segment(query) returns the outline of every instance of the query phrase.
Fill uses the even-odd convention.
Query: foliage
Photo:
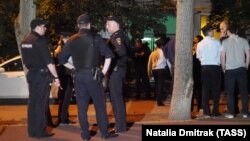
[[[76,0],[72,1],[60,0],[38,0],[38,10],[37,14],[42,17],[50,21],[50,25],[49,30],[52,37],[61,32],[66,30],[71,32],[75,32],[76,18],[81,14],[87,12],[92,18],[93,27],[99,31],[105,28],[105,17],[112,15],[118,15],[122,19],[123,23],[123,27],[126,32],[131,32],[133,36],[142,36],[144,30],[150,28],[166,19],[166,15],[175,15],[175,8],[171,1],[172,0],[161,0],[145,2],[138,2],[135,0],[104,0],[100,1],[86,0]]]
[[[209,17],[209,20],[213,22],[217,28],[220,26],[218,26],[221,21],[225,19],[232,21],[233,23],[237,25],[242,29],[247,30],[245,29],[250,29],[250,11],[249,9],[250,5],[250,1],[248,0],[211,0],[212,5],[212,9],[211,14]]]
[[[49,33],[49,39],[51,39],[51,44],[56,44],[59,38],[60,32],[69,31],[74,31],[74,26],[75,28],[74,22],[71,22],[72,20],[71,12],[69,12],[73,9],[69,7],[74,7],[73,5],[69,5],[67,0],[38,0],[37,9],[37,17],[40,17],[49,22],[47,27],[48,29],[47,33]]]
[[[0,3],[0,56],[5,57],[10,56],[14,56],[19,53],[18,52],[17,45],[14,33],[14,21],[18,14],[19,10],[19,0],[10,0],[12,1],[6,0],[1,0]]]
[[[125,31],[130,32],[132,36],[137,36],[141,39],[143,35],[143,31],[150,28],[154,28],[157,24],[161,23],[165,20],[167,20],[165,16],[170,15],[174,16],[175,14],[175,7],[171,0],[163,0],[153,1],[141,2],[137,2],[134,0],[130,0],[129,2],[128,0],[126,6],[119,4],[117,4],[117,10],[113,12],[115,12],[123,17]]]
[[[50,42],[53,46],[57,44],[61,32],[76,32],[76,20],[79,15],[86,12],[92,17],[93,23],[94,28],[99,31],[105,28],[105,17],[112,14],[120,16],[124,24],[123,28],[127,32],[131,32],[133,36],[137,36],[141,37],[145,29],[151,28],[166,19],[165,17],[168,15],[175,15],[175,6],[171,2],[171,0],[147,0],[143,1],[133,0],[74,0],[70,1],[66,0],[33,0],[33,2],[37,7],[37,16],[49,21],[48,28],[47,26]],[[0,41],[1,39],[0,48],[1,53],[0,56],[5,56],[8,54],[14,54],[18,53],[17,43],[16,43],[14,31],[14,21],[18,14],[19,10],[19,4],[20,0],[1,0],[0,3]]]

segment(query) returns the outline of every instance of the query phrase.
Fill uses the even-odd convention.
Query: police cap
[[[202,26],[202,29],[201,29],[204,35],[207,35],[207,32],[213,30],[213,28],[212,23],[210,23],[206,24],[203,28]]]
[[[35,29],[37,26],[43,25],[47,25],[48,23],[48,22],[43,20],[40,18],[37,18],[33,19],[30,23],[31,30]]]
[[[88,14],[84,13],[85,14],[82,14],[78,17],[77,22],[79,24],[84,24],[92,22],[91,21],[90,16]]]

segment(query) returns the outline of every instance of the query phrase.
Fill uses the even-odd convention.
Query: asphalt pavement
[[[116,138],[110,139],[110,141],[142,141],[142,125],[250,125],[250,118],[243,119],[240,115],[233,119],[226,119],[223,115],[219,117],[208,119],[193,119],[182,121],[172,121],[168,120],[168,113],[170,105],[171,98],[168,98],[165,102],[165,106],[157,106],[154,99],[148,100],[142,100],[128,99],[126,102],[127,118],[128,126],[129,128],[127,132],[121,134]],[[27,105],[23,104],[19,105],[0,105],[0,141],[35,141],[39,139],[37,139],[29,138],[27,132]],[[71,104],[69,112],[70,119],[76,121],[76,124],[68,124],[60,125],[55,128],[49,128],[55,135],[51,137],[45,138],[40,139],[39,140],[56,141],[81,141],[80,133],[80,129],[77,114],[77,108],[75,104]],[[88,116],[91,127],[92,135],[91,141],[97,141],[101,140],[100,135],[98,128],[96,124],[95,116],[95,112],[93,104],[90,104],[88,112]],[[112,127],[114,123],[114,118],[110,102],[107,102],[107,112],[109,117],[110,127]],[[58,104],[51,104],[50,108],[53,117],[53,121],[56,122],[57,118],[57,114]],[[222,97],[220,103],[220,112],[224,113],[226,105],[225,101],[225,97]]]

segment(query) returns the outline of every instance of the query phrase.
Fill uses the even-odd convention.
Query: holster
[[[93,68],[92,72],[93,78],[93,79],[97,81],[99,85],[102,84],[103,78],[104,80],[104,75],[101,70],[100,68]]]
[[[52,81],[52,76],[48,69],[41,69],[39,70],[41,75],[46,78],[50,81]]]

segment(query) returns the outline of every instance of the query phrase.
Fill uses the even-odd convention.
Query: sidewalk
[[[168,99],[166,102],[166,106],[157,106],[154,100],[129,100],[126,102],[127,112],[127,118],[129,129],[126,133],[120,134],[119,137],[109,140],[120,141],[141,141],[141,125],[145,124],[168,125],[232,125],[230,124],[239,125],[250,125],[250,119],[244,119],[240,117],[237,117],[233,119],[226,119],[222,116],[214,119],[207,119],[199,120],[193,119],[185,121],[168,121],[168,113],[170,104]],[[38,139],[29,138],[27,134],[27,105],[0,105],[0,141],[34,141]],[[79,124],[77,114],[77,108],[74,104],[70,106],[70,119],[78,122],[70,125],[61,125],[56,128],[51,129],[56,135],[50,138],[39,139],[41,140],[54,141],[81,141]],[[101,140],[96,124],[95,115],[95,111],[92,103],[89,108],[88,114],[91,130],[98,132],[90,139],[93,141],[97,141]],[[114,123],[114,119],[110,102],[107,102],[107,110],[109,117],[110,124]],[[58,105],[51,105],[51,110],[54,122],[56,121],[57,111]],[[220,103],[220,109],[222,113],[226,106],[223,97]]]

